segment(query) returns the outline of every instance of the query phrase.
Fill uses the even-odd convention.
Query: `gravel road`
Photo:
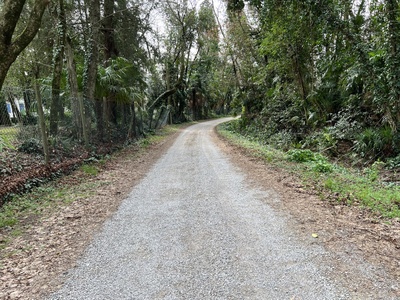
[[[225,119],[197,124],[187,128],[168,151],[154,166],[140,184],[136,186],[113,217],[107,221],[75,268],[66,274],[66,283],[48,299],[246,299],[350,299],[349,293],[326,275],[329,270],[329,255],[319,245],[298,238],[288,225],[288,216],[269,207],[263,199],[270,197],[279,202],[279,196],[272,191],[255,189],[248,185],[244,177],[217,148],[210,136],[214,126]],[[327,266],[319,262],[327,260]]]

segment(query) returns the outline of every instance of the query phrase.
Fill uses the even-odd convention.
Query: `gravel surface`
[[[349,293],[326,275],[331,270],[329,266],[329,254],[319,245],[305,242],[294,233],[287,224],[288,216],[269,207],[263,199],[272,197],[279,202],[279,196],[271,190],[258,190],[249,186],[244,177],[215,146],[210,136],[213,127],[224,119],[198,124],[187,128],[124,202],[114,216],[106,222],[104,226],[75,268],[65,275],[66,282],[61,290],[52,295],[49,299],[309,299],[350,299]],[[327,265],[320,265],[320,260],[325,260]]]

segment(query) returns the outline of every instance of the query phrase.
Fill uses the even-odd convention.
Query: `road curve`
[[[326,254],[320,246],[301,243],[286,224],[287,216],[269,207],[262,199],[278,196],[272,192],[257,190],[248,186],[243,175],[230,163],[213,142],[210,135],[215,125],[227,119],[222,119],[194,125],[184,130],[170,149],[153,167],[146,177],[137,185],[112,218],[107,221],[75,268],[67,274],[65,285],[48,299],[222,299],[349,299],[349,293],[325,275],[328,268],[314,262],[321,259]]]

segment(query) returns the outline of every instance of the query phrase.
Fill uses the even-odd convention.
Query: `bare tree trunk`
[[[46,131],[45,119],[43,110],[42,101],[40,93],[40,89],[38,83],[38,71],[36,71],[34,85],[35,92],[37,103],[37,109],[39,120],[39,125],[41,134],[42,142],[43,149],[45,158],[45,162],[48,166],[50,160],[49,153],[48,139]]]
[[[52,93],[52,100],[50,108],[50,134],[57,135],[59,122],[63,119],[63,107],[60,95],[61,85],[61,81],[63,65],[64,51],[65,46],[66,24],[64,5],[64,0],[59,0],[59,13],[57,17],[58,19],[59,37],[58,35],[57,40],[53,65]]]
[[[119,53],[116,47],[114,29],[115,25],[114,18],[114,0],[104,0],[104,18],[103,23],[104,45],[104,57],[106,62],[117,57]],[[112,92],[111,94],[106,97],[103,104],[104,114],[104,118],[107,122],[111,122],[116,125],[117,123],[117,108],[115,96]]]
[[[66,54],[68,71],[70,87],[72,96],[71,102],[71,106],[73,113],[74,123],[76,127],[79,138],[83,137],[84,142],[87,149],[89,146],[89,141],[85,118],[85,110],[82,97],[79,93],[78,86],[77,74],[76,69],[76,64],[74,59],[73,50],[71,45],[71,41],[67,37],[66,44]]]
[[[25,108],[25,113],[28,119],[29,120],[31,116],[31,92],[29,90],[25,90],[23,93],[23,96]]]
[[[138,112],[139,110],[140,119],[139,126],[138,124],[139,133],[141,136],[145,136],[144,127],[143,115],[143,111],[141,107],[139,107]]]
[[[399,57],[400,37],[399,14],[399,6],[398,1],[394,0],[386,0],[386,5],[388,22],[389,28],[388,32],[389,56],[390,61],[389,66],[391,74],[390,87],[390,100],[386,102],[385,106],[385,116],[394,134],[398,131],[398,124],[400,117],[399,100],[400,102],[400,90],[398,86],[399,79],[400,75],[399,70],[400,66]]]
[[[135,104],[133,100],[130,106],[131,116],[131,120],[129,128],[128,137],[130,139],[137,138],[137,129],[136,131],[137,124],[137,120],[135,110]]]
[[[86,56],[84,80],[84,100],[92,101],[94,102],[97,126],[97,134],[99,139],[102,139],[103,135],[103,122],[101,105],[101,101],[95,99],[96,78],[97,74],[98,62],[98,48],[100,29],[100,0],[85,0],[85,4],[89,7],[89,19],[91,26],[90,38],[88,44],[88,49],[86,49]]]
[[[214,16],[218,24],[219,28],[224,40],[227,43],[229,55],[231,59],[235,76],[237,87],[241,87],[241,80],[243,77],[241,69],[238,63],[237,62],[236,58],[233,53],[232,48],[229,41],[226,36],[225,32],[219,18],[218,14],[215,10],[214,6],[214,2],[213,0],[211,1],[213,10]]]
[[[74,55],[73,50],[71,45],[71,41],[69,37],[67,37],[66,42],[66,47],[65,52],[67,65],[68,77],[71,95],[71,107],[74,127],[75,127],[78,138],[83,138],[83,129],[82,131],[83,124],[80,113],[79,100],[78,80],[77,79],[76,64],[74,59]]]

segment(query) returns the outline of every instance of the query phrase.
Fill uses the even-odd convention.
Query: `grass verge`
[[[14,144],[13,146],[14,141],[15,143],[16,137],[19,131],[19,127],[18,126],[15,126],[11,127],[0,127],[0,153],[4,148],[8,148],[15,149]]]
[[[322,200],[327,200],[335,203],[349,205],[358,205],[368,209],[377,215],[389,219],[396,218],[400,218],[400,186],[395,183],[390,183],[382,181],[380,176],[383,169],[383,164],[378,162],[368,168],[362,170],[345,167],[339,165],[331,162],[321,154],[313,152],[309,150],[297,149],[292,149],[286,152],[260,142],[250,137],[246,137],[234,131],[228,122],[220,125],[217,129],[220,134],[231,143],[245,149],[250,156],[261,158],[268,163],[281,168],[299,177],[303,182],[305,186],[311,187],[317,191]]]

